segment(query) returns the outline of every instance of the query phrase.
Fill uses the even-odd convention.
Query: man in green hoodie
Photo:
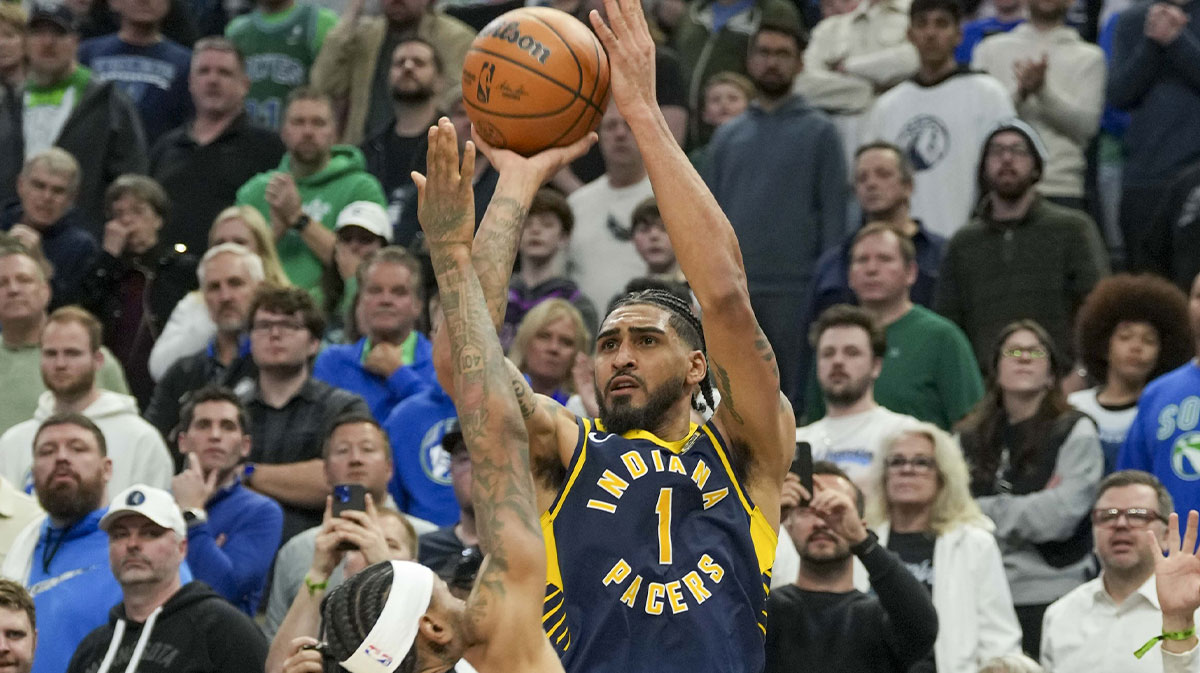
[[[346,145],[334,145],[336,130],[332,105],[329,97],[303,86],[291,92],[284,115],[280,136],[287,150],[277,170],[258,174],[239,189],[236,203],[254,206],[269,220],[276,237],[276,245],[284,271],[294,284],[318,296],[322,267],[331,261],[335,238],[333,231],[338,213],[352,202],[365,200],[385,205],[384,194],[378,181],[366,171],[364,157],[358,148]]]

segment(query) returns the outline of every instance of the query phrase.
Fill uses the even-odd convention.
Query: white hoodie
[[[135,398],[127,395],[101,390],[98,398],[83,411],[83,415],[95,422],[105,436],[108,457],[112,460],[113,472],[107,487],[109,493],[117,493],[132,485],[140,483],[166,489],[170,488],[173,471],[173,461],[162,437],[155,428],[139,416]],[[20,489],[27,489],[32,483],[32,458],[34,437],[40,424],[53,413],[55,405],[53,393],[47,390],[40,397],[33,418],[13,426],[0,437],[0,474]]]

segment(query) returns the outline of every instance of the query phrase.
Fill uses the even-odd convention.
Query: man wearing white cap
[[[322,306],[329,324],[329,329],[340,329],[348,312],[353,310],[353,303],[358,291],[357,270],[361,263],[368,255],[393,242],[394,230],[383,207],[370,201],[356,201],[347,206],[339,213],[334,232],[333,264],[325,266],[321,282]]]
[[[413,327],[422,310],[420,262],[402,247],[389,246],[372,253],[358,267],[359,298],[355,313],[364,336],[354,343],[328,346],[318,355],[313,368],[313,377],[329,384],[358,394],[366,401],[374,417],[381,423],[386,420],[391,410],[403,400],[434,385],[432,346],[428,339]]]
[[[110,567],[122,590],[123,600],[110,611],[108,623],[92,631],[79,645],[67,669],[68,673],[107,673],[114,671],[153,673],[181,670],[185,663],[189,671],[261,673],[268,644],[252,620],[215,594],[208,586],[198,582],[180,583],[180,568],[187,554],[187,528],[182,514],[169,492],[139,483],[116,495],[98,526],[108,534]]]
[[[429,138],[429,178],[416,177],[420,196],[420,216],[438,278],[449,339],[457,410],[472,464],[473,490],[481,549],[486,551],[475,586],[466,602],[453,596],[445,582],[417,563],[394,561],[376,564],[355,575],[327,597],[323,607],[323,644],[306,637],[293,640],[293,653],[284,664],[284,673],[314,673],[339,667],[351,673],[434,673],[449,670],[462,657],[479,672],[553,673],[564,670],[541,627],[547,564],[528,460],[528,437],[478,278],[472,266],[474,147],[468,142],[460,171],[454,127],[444,117]]]

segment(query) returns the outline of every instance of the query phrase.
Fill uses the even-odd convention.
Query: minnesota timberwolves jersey
[[[666,443],[645,430],[618,435],[606,432],[600,421],[580,420],[580,437],[563,489],[541,520],[549,560],[543,626],[568,673],[620,672],[759,673],[764,666],[765,608],[777,537],[759,509],[753,505],[735,477],[726,446],[711,421],[703,426],[693,425],[686,439]]]

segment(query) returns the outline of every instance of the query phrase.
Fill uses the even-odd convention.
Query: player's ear
[[[430,642],[443,646],[449,643],[453,640],[454,635],[449,622],[443,614],[428,611],[420,618],[419,627],[419,634]]]
[[[689,353],[688,362],[689,365],[686,377],[686,381],[688,385],[694,385],[698,384],[704,379],[707,374],[707,362],[703,353],[699,350],[694,350]]]

